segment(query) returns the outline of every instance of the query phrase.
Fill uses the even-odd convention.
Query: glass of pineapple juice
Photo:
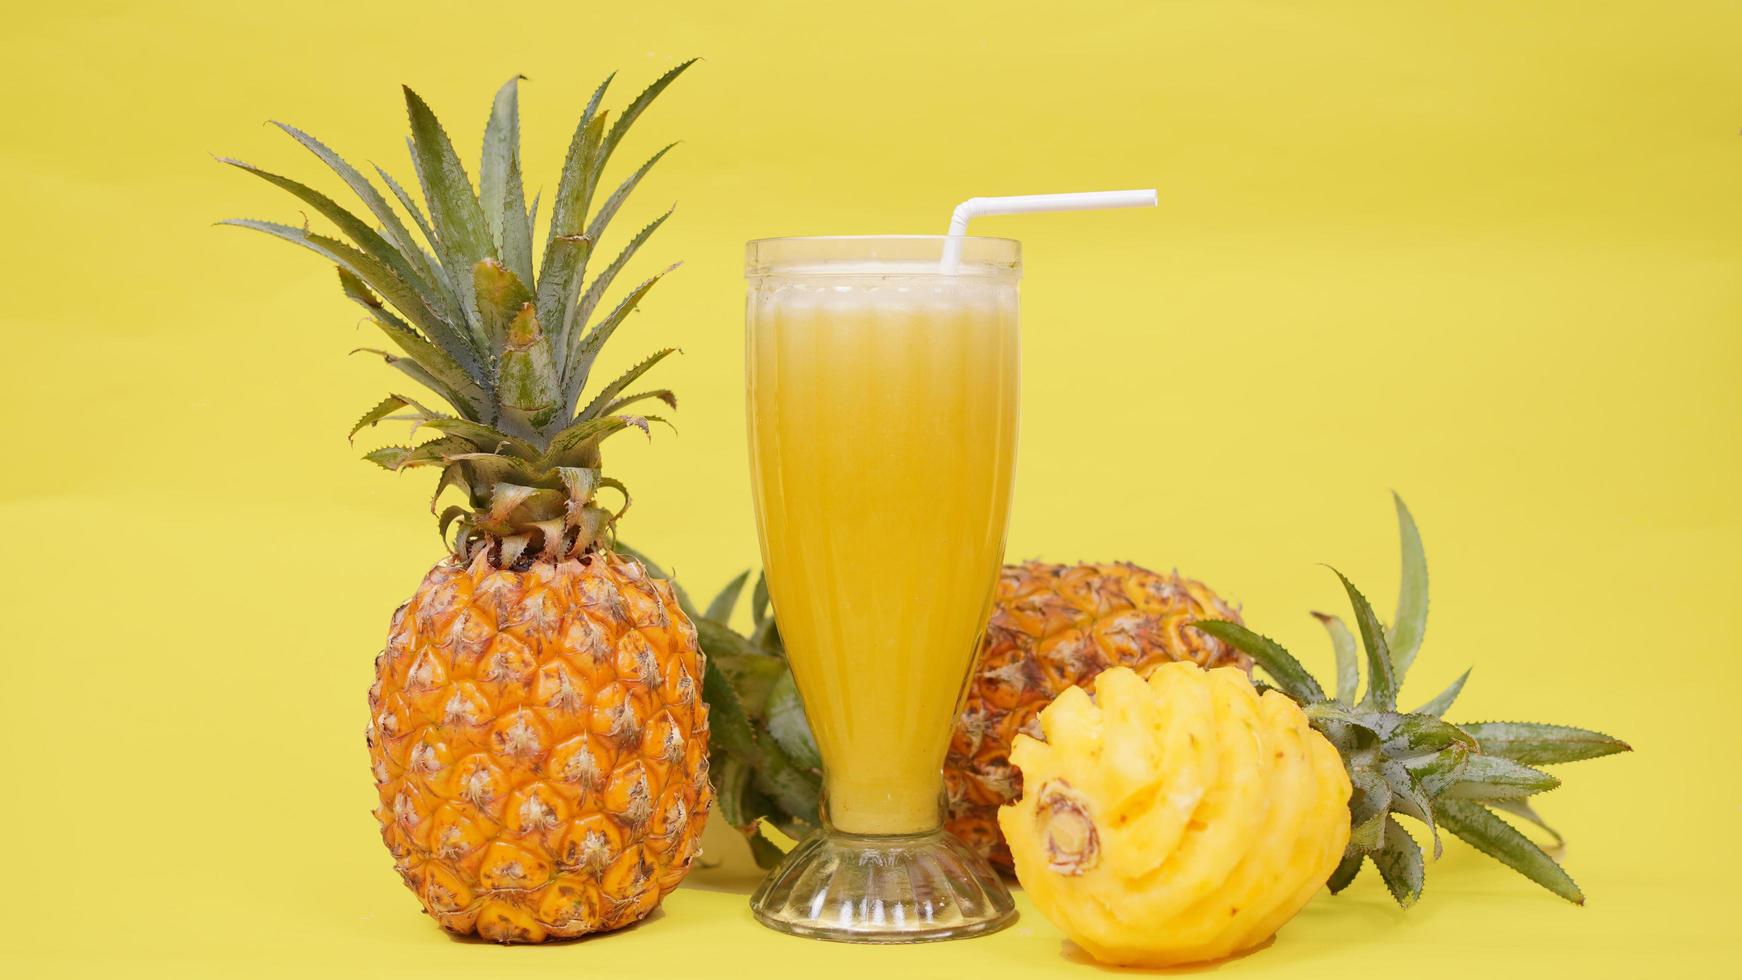
[[[1015,919],[1011,898],[994,871],[942,828],[942,762],[990,605],[1005,541],[1017,431],[1019,243],[1005,239],[960,237],[961,259],[942,264],[945,236],[774,238],[747,247],[747,401],[752,480],[767,583],[793,675],[823,762],[823,829],[801,842],[767,878],[751,901],[758,920],[779,931],[846,942],[911,942],[988,933]]]

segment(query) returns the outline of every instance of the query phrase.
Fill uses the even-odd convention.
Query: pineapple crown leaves
[[[709,697],[732,701],[745,724],[734,724],[712,743],[714,750],[736,766],[720,784],[722,811],[730,822],[748,835],[756,859],[765,865],[780,856],[770,841],[757,833],[762,825],[772,826],[793,839],[801,837],[817,824],[820,798],[820,755],[805,719],[799,697],[784,656],[784,647],[770,609],[765,580],[759,577],[751,596],[752,631],[747,635],[737,633],[728,622],[742,598],[749,573],[745,571],[726,585],[696,620],[701,645],[718,671],[710,680]]]
[[[599,351],[672,267],[652,275],[607,305],[619,275],[673,212],[669,208],[634,232],[606,266],[589,279],[588,260],[635,189],[675,144],[665,144],[602,195],[605,169],[633,125],[664,90],[695,62],[692,58],[661,74],[613,117],[601,105],[614,74],[595,87],[575,128],[552,198],[541,261],[534,265],[538,194],[529,206],[521,155],[518,75],[496,91],[485,125],[475,187],[450,137],[427,102],[408,86],[403,91],[410,134],[407,142],[421,203],[381,166],[373,168],[386,190],[315,137],[283,122],[275,125],[323,162],[363,205],[359,212],[296,180],[235,159],[219,159],[291,194],[336,230],[332,236],[301,226],[246,218],[221,222],[268,234],[313,252],[337,266],[342,291],[388,339],[388,349],[363,348],[431,392],[451,413],[438,412],[403,394],[391,394],[362,414],[348,436],[392,419],[440,433],[429,442],[376,448],[363,457],[391,470],[434,465],[442,470],[432,514],[444,489],[459,488],[467,505],[438,514],[438,530],[462,559],[493,546],[492,559],[508,565],[525,556],[562,557],[601,543],[628,505],[623,484],[599,475],[601,441],[627,428],[649,431],[662,417],[627,412],[638,403],[657,400],[675,409],[677,396],[665,387],[630,392],[628,388],[676,349],[660,349],[582,400]],[[621,493],[625,505],[612,512],[591,503],[591,494],[603,488]]]
[[[1582,904],[1584,894],[1550,854],[1497,814],[1508,814],[1540,827],[1560,846],[1562,839],[1531,807],[1527,798],[1560,786],[1560,779],[1535,767],[1594,758],[1631,750],[1625,742],[1596,731],[1534,722],[1449,723],[1442,718],[1467,683],[1469,670],[1413,713],[1396,710],[1399,689],[1422,644],[1428,609],[1427,568],[1419,531],[1403,499],[1394,495],[1401,539],[1402,581],[1396,615],[1389,628],[1380,622],[1367,598],[1338,571],[1353,610],[1354,632],[1335,616],[1314,612],[1330,636],[1337,667],[1335,694],[1329,697],[1298,660],[1277,642],[1231,622],[1203,621],[1192,625],[1245,652],[1274,679],[1279,690],[1303,705],[1311,723],[1341,752],[1352,783],[1350,843],[1344,857],[1327,882],[1333,894],[1348,886],[1370,860],[1397,902],[1407,908],[1421,897],[1426,865],[1421,851],[1396,818],[1405,815],[1427,826],[1435,857],[1440,856],[1442,828],[1564,899]],[[1364,678],[1368,689],[1357,699]]]

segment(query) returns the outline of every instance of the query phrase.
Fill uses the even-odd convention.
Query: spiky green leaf
[[[515,75],[497,91],[485,130],[479,173],[479,199],[488,230],[505,265],[524,282],[532,282],[532,249],[521,168],[518,96],[518,83],[524,76]]]
[[[758,653],[722,652],[710,655],[718,660],[722,671],[733,686],[747,715],[754,725],[765,718],[769,694],[777,680],[786,670],[783,660]],[[716,628],[725,625],[717,621],[703,619]]]
[[[376,449],[364,454],[363,458],[368,461],[373,462],[385,469],[392,471],[396,471],[402,468],[405,462],[413,452],[413,447],[407,446],[388,446]]]
[[[716,657],[710,656],[705,667],[703,693],[709,708],[710,739],[714,744],[743,759],[753,758],[756,752],[756,740],[747,715],[736,692],[716,661]]]
[[[808,836],[815,826],[814,821],[794,819],[792,815],[781,812],[777,804],[763,791],[761,778],[753,772],[751,785],[745,795],[747,811],[759,815],[753,827],[745,831],[752,855],[760,867],[767,869],[776,866],[784,857],[784,852],[764,834],[767,828],[777,828],[789,837],[799,839]]]
[[[1392,795],[1388,784],[1379,774],[1363,766],[1354,766],[1349,773],[1354,792],[1350,800],[1351,828],[1349,848],[1370,851],[1382,845],[1385,831],[1385,822],[1391,805]]]
[[[490,521],[504,523],[514,520],[527,522],[547,519],[559,512],[566,500],[566,495],[560,491],[533,486],[503,482],[491,486],[489,508],[486,515]]]
[[[468,341],[433,309],[417,291],[381,262],[343,242],[296,227],[270,222],[247,219],[229,219],[221,224],[259,231],[303,247],[331,261],[351,274],[398,310],[427,337],[463,366],[468,376],[480,386],[486,383],[477,360]]]
[[[504,348],[498,359],[498,399],[504,419],[515,422],[527,433],[537,433],[560,418],[559,414],[563,407],[558,371],[548,337],[542,331],[532,304],[524,304],[508,325]]]
[[[1440,856],[1442,847],[1434,817],[1430,798],[1421,785],[1418,776],[1398,760],[1387,760],[1378,766],[1379,773],[1386,782],[1392,793],[1391,808],[1394,812],[1403,813],[1423,823],[1429,830],[1436,860]]]
[[[676,394],[670,389],[651,389],[627,394],[620,397],[598,410],[600,414],[613,414],[640,402],[652,399],[657,400],[673,409],[677,408]]]
[[[1341,619],[1331,614],[1312,612],[1313,616],[1326,628],[1332,643],[1336,666],[1337,701],[1347,705],[1354,704],[1359,684],[1358,652],[1355,639]]]
[[[1565,726],[1530,722],[1481,722],[1459,725],[1479,742],[1483,753],[1530,765],[1546,765],[1578,761],[1631,751],[1631,746],[1620,740],[1600,732]]]
[[[781,811],[807,823],[814,821],[820,811],[821,789],[820,776],[814,772],[800,767],[789,758],[783,749],[769,738],[760,743],[760,755],[754,762],[756,773],[753,781],[757,788],[771,797]]]
[[[731,580],[711,601],[704,614],[706,618],[724,623],[729,621],[732,611],[736,606],[749,577],[749,571],[746,570]]]
[[[471,508],[459,505],[451,505],[443,510],[438,519],[438,536],[445,540],[447,539],[448,531],[455,521],[468,518],[474,513]]]
[[[439,241],[434,229],[416,201],[399,182],[387,171],[379,165],[374,165],[376,171],[401,205],[411,217],[432,251],[439,247]],[[412,145],[408,138],[407,143],[408,150]],[[413,156],[415,160],[415,150]]]
[[[1405,757],[1400,760],[1411,773],[1422,790],[1430,799],[1435,797],[1456,779],[1473,750],[1463,743],[1454,743],[1436,752]]]
[[[386,418],[396,411],[409,405],[410,401],[401,396],[390,394],[361,416],[347,434],[348,438],[354,440],[354,436],[364,428],[371,426]]]
[[[477,417],[478,407],[486,401],[484,391],[461,364],[445,350],[429,342],[424,336],[391,312],[369,289],[361,280],[340,266],[337,270],[343,293],[368,312],[372,321],[386,334],[391,341],[426,370],[439,384],[430,387],[445,398],[455,409],[470,417]]]
[[[664,90],[699,59],[692,58],[674,66],[649,85],[625,107],[603,142],[596,164],[596,169],[601,170],[634,123]]]
[[[1301,704],[1311,704],[1325,700],[1323,690],[1307,670],[1282,646],[1269,638],[1256,633],[1237,623],[1217,620],[1200,620],[1187,625],[1230,644],[1245,653],[1276,680],[1282,691]]]
[[[591,501],[600,484],[601,474],[597,468],[558,467],[556,471],[569,497],[571,507],[579,508]]]
[[[1526,799],[1488,800],[1484,805],[1491,810],[1505,812],[1530,822],[1550,835],[1553,839],[1555,850],[1564,848],[1565,840],[1559,832],[1545,822]]]
[[[1584,896],[1572,878],[1546,853],[1517,830],[1477,803],[1461,800],[1442,800],[1437,808],[1440,825],[1468,843],[1557,895],[1578,904],[1584,904]]]
[[[415,291],[431,310],[439,308],[442,300],[432,283],[407,255],[367,223],[324,194],[299,182],[233,158],[218,158],[221,162],[258,177],[271,184],[287,191],[326,218],[355,244],[359,250],[374,260]]]
[[[753,822],[746,811],[745,797],[749,787],[751,772],[749,765],[739,756],[728,753],[720,753],[710,767],[710,777],[715,789],[715,804],[722,818],[733,827],[747,833]]]
[[[651,368],[671,354],[676,352],[676,348],[666,348],[655,352],[634,365],[608,384],[602,387],[591,401],[576,415],[577,419],[585,420],[603,415],[616,398],[620,394],[632,383],[648,372]]]
[[[591,167],[604,134],[603,123],[598,113],[602,98],[615,76],[613,71],[593,91],[577,123],[566,153],[553,203],[551,225],[547,235],[547,246],[559,236],[581,234],[585,227],[585,212],[590,201],[584,200]],[[588,135],[596,126],[599,131],[593,137]]]
[[[403,89],[410,126],[414,157],[440,247],[445,256],[452,256],[456,267],[469,270],[481,259],[497,256],[484,213],[464,167],[444,129],[427,103],[406,85]]]
[[[1389,757],[1402,759],[1432,755],[1456,744],[1469,751],[1477,749],[1475,738],[1459,727],[1427,715],[1412,714],[1399,716],[1398,720],[1386,737],[1386,752]]]
[[[1421,849],[1394,818],[1388,817],[1383,846],[1370,855],[1388,889],[1401,908],[1407,909],[1419,900],[1424,886],[1425,868]]]
[[[613,310],[583,335],[576,334],[574,350],[568,359],[564,384],[565,395],[570,403],[576,402],[585,385],[591,368],[599,353],[615,331],[636,308],[638,304],[661,279],[679,266],[674,265],[645,280],[621,300]]]
[[[488,351],[498,356],[507,348],[509,328],[514,319],[521,314],[533,298],[529,288],[518,274],[504,264],[492,259],[484,259],[473,267],[473,286],[480,317],[484,330]]]
[[[1468,669],[1438,695],[1412,713],[1438,717],[1442,716],[1453,704],[1468,680],[1472,670]]]
[[[432,416],[422,423],[438,431],[465,439],[473,445],[479,453],[507,454],[529,462],[538,459],[540,455],[536,445],[492,427],[467,419],[444,416]]]
[[[465,496],[468,503],[473,508],[483,506],[485,501],[476,492],[468,474],[468,467],[462,463],[456,463],[443,468],[430,501],[430,513],[436,513],[436,505],[439,501],[444,490],[451,486],[458,487]]]
[[[766,651],[778,656],[785,656],[784,644],[775,617],[769,615],[760,623],[754,626],[751,636],[751,641],[758,649]]]
[[[536,292],[540,317],[558,331],[558,351],[567,354],[571,339],[562,333],[569,325],[567,314],[571,303],[578,295],[593,242],[585,233],[587,211],[590,207],[596,175],[596,163],[608,113],[598,112],[597,101],[610,78],[596,92],[577,128],[566,157],[553,200],[550,226]]]
[[[822,764],[820,754],[807,720],[790,671],[783,670],[770,691],[766,713],[769,732],[776,742],[796,764],[819,771]]]
[[[1401,569],[1399,597],[1395,616],[1387,637],[1397,685],[1401,685],[1418,652],[1424,638],[1429,608],[1429,586],[1427,565],[1420,534],[1411,514],[1400,495],[1393,492],[1398,521],[1401,547]]]
[[[563,429],[550,438],[549,448],[541,461],[541,465],[554,466],[562,464],[575,451],[596,443],[608,436],[629,427],[636,427],[645,433],[649,431],[647,417],[623,415],[613,415],[599,418],[580,420]]]
[[[622,505],[612,516],[613,523],[625,514],[632,504],[632,498],[625,485],[620,481],[614,478],[606,476],[600,476],[599,483],[600,488],[608,488],[617,492],[622,497]]]
[[[514,205],[514,200],[523,200],[523,189],[519,198],[511,197],[503,222],[503,242],[500,249],[503,262],[527,283],[534,283],[532,228],[533,214]],[[516,167],[511,176],[513,187],[522,187],[522,178],[516,161]]]
[[[459,455],[470,452],[473,447],[469,440],[453,436],[443,437],[420,444],[399,464],[401,468],[420,466],[444,466]]]
[[[569,329],[571,333],[585,329],[598,304],[621,270],[648,239],[674,212],[669,210],[637,232],[606,268],[602,270],[587,287],[569,314]],[[591,232],[588,237],[596,241]]]
[[[539,275],[536,302],[541,314],[556,318],[551,321],[566,330],[571,322],[567,317],[569,298],[578,294],[580,279],[593,251],[594,243],[583,236],[575,235],[556,239],[547,246],[544,262]],[[565,339],[560,329],[556,353],[566,358],[572,353],[572,339]],[[575,332],[571,330],[565,336],[572,338]]]
[[[454,522],[452,536],[443,535],[441,539],[452,555],[468,560],[477,544],[473,516],[468,513]]]
[[[1397,682],[1382,626],[1367,599],[1341,572],[1332,568],[1345,588],[1354,609],[1357,627],[1366,654],[1367,668],[1367,690],[1361,704],[1385,710],[1393,710],[1396,704]]]
[[[754,588],[751,607],[754,625],[760,627],[768,616],[770,605],[770,598],[766,580],[766,572],[759,572]]]
[[[517,483],[525,485],[548,484],[551,468],[531,463],[517,457],[493,452],[466,451],[453,454],[448,458],[448,462],[464,465],[468,485],[479,489],[479,493],[487,499],[487,491],[500,483]]]
[[[1477,754],[1466,759],[1455,780],[1441,791],[1438,797],[1487,801],[1521,798],[1557,788],[1561,782],[1557,777],[1506,758]]]
[[[652,168],[668,153],[679,144],[673,142],[661,148],[619,184],[617,188],[602,202],[587,227],[587,234],[594,239],[601,238],[610,222],[626,202],[629,196]]]
[[[1338,894],[1349,886],[1356,878],[1364,865],[1366,854],[1362,851],[1352,851],[1345,854],[1328,879],[1327,887],[1332,894]]]
[[[423,101],[406,87],[407,108],[414,132],[405,141],[429,211],[436,251],[440,258],[441,273],[457,300],[456,323],[463,326],[465,335],[481,363],[488,361],[490,353],[470,284],[473,266],[484,257],[494,255],[494,249],[471,183],[449,139]]]
[[[398,248],[401,253],[416,264],[429,284],[438,287],[442,279],[436,272],[436,263],[371,181],[318,139],[297,128],[281,122],[274,122],[278,127],[307,149],[334,171],[362,201],[379,223],[384,233]],[[403,197],[395,182],[383,172],[384,177],[421,227],[422,215],[410,201]],[[444,297],[443,309],[452,297]],[[427,239],[433,246],[433,236]]]
[[[1331,722],[1363,729],[1378,738],[1382,738],[1390,733],[1391,727],[1386,724],[1383,716],[1368,712],[1360,712],[1338,701],[1327,700],[1307,704],[1303,707],[1309,720],[1317,722]]]
[[[473,402],[460,389],[450,385],[444,377],[439,377],[426,368],[420,359],[399,356],[378,348],[357,348],[351,353],[369,353],[383,358],[384,362],[442,398],[457,411],[468,414],[475,410]],[[404,349],[419,349],[418,345],[427,343],[410,330],[385,318],[375,318],[371,321]],[[469,386],[464,391],[475,391],[475,387]]]
[[[698,636],[698,640],[704,652],[711,658],[727,657],[762,656],[766,655],[748,640],[724,623],[703,615],[692,617]]]
[[[784,858],[786,853],[766,837],[757,832],[747,838],[753,858],[758,867],[764,870],[770,870],[777,866]]]
[[[476,341],[470,327],[476,315],[474,302],[464,294],[468,284],[463,276],[456,276],[453,269],[446,267],[433,255],[427,257],[427,263],[446,296],[445,312],[447,320],[454,325],[455,331],[464,341],[480,365],[488,363],[489,352]],[[400,183],[382,167],[376,165],[375,170],[413,220],[428,243],[431,252],[440,252],[439,238],[436,231],[417,203]],[[406,146],[416,168],[416,152],[411,139],[406,137]]]

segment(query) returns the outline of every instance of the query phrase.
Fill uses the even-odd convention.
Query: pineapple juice
[[[840,831],[862,834],[908,834],[938,828],[942,763],[1002,560],[1017,433],[1018,345],[1015,273],[942,276],[935,268],[882,263],[766,277],[750,292],[747,363],[752,473],[768,584],[793,674],[823,758],[829,820]]]

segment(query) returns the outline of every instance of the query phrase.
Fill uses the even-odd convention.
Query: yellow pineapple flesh
[[[1233,665],[1249,670],[1250,660],[1231,645],[1186,626],[1200,619],[1240,621],[1237,611],[1202,583],[1174,574],[1158,574],[1129,563],[1069,565],[1029,562],[1005,567],[997,585],[993,609],[945,764],[949,829],[1001,869],[1010,870],[1011,858],[998,827],[997,808],[1017,798],[1021,781],[1009,753],[1018,733],[1038,734],[1037,719],[1042,709],[1062,692],[1078,685],[1089,685],[1102,670],[1121,665],[1145,674],[1158,664],[1184,660],[1206,667]]]
[[[1296,702],[1275,690],[1259,695],[1245,672],[1234,668],[1203,669],[1185,662],[1160,665],[1145,680],[1129,669],[1113,668],[1097,677],[1095,694],[1069,688],[1039,715],[1044,741],[1019,734],[1011,758],[1023,773],[1023,796],[998,814],[1020,880],[1037,909],[1098,960],[1113,965],[1165,966],[1219,959],[1262,944],[1305,905],[1337,866],[1350,835],[1350,783],[1338,750],[1312,727]]]
[[[617,928],[641,919],[681,880],[695,856],[711,798],[707,762],[707,712],[700,698],[703,667],[694,632],[667,583],[649,577],[638,563],[607,551],[519,570],[493,568],[482,551],[468,566],[451,559],[433,568],[411,600],[396,613],[370,696],[369,744],[380,801],[376,816],[401,876],[443,928],[505,942],[533,942]]]

